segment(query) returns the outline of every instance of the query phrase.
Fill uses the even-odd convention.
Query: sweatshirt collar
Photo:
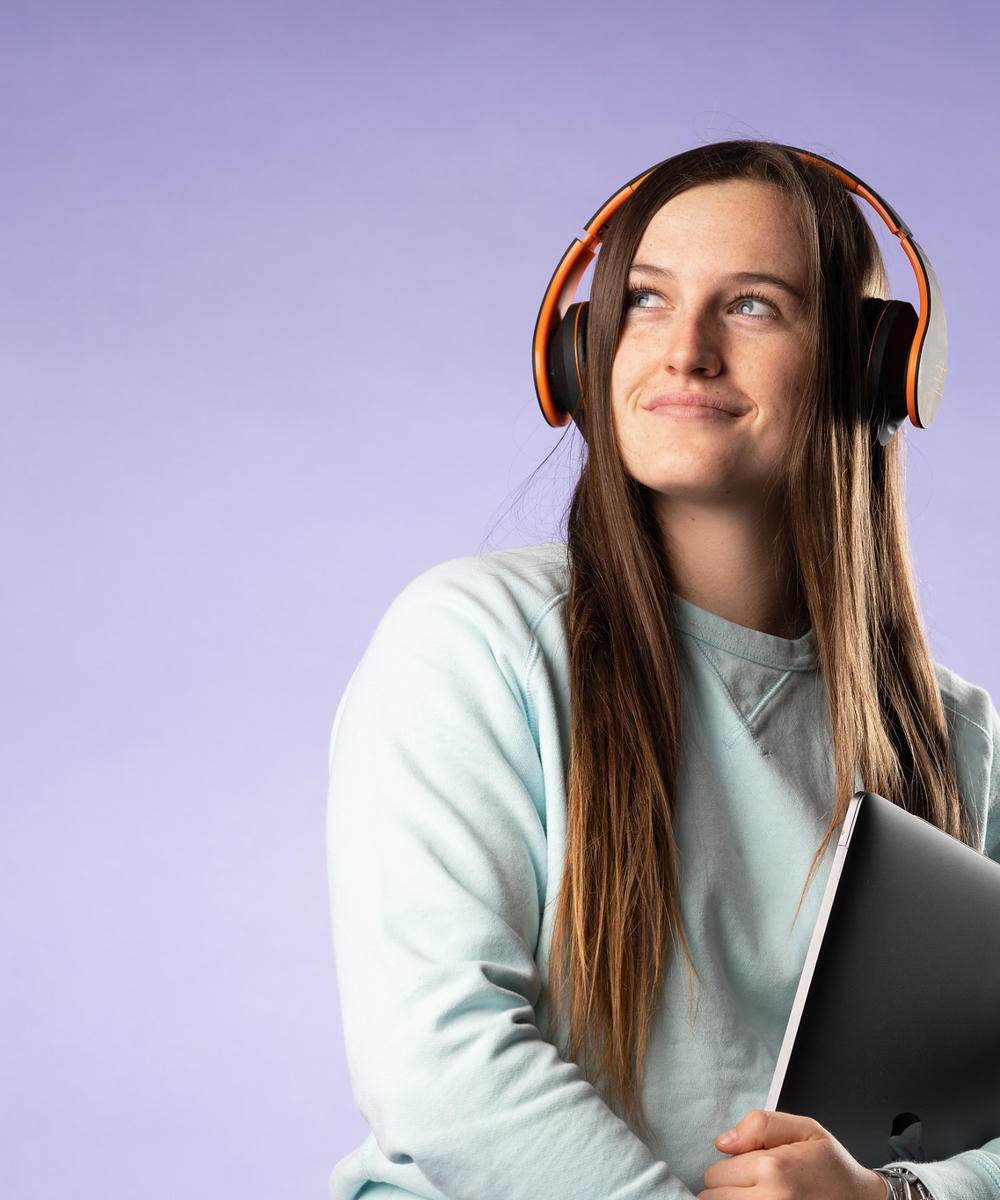
[[[692,604],[676,595],[672,597],[674,624],[678,631],[700,642],[731,655],[760,665],[782,670],[815,670],[818,665],[815,635],[812,629],[796,639],[786,639],[738,625]]]

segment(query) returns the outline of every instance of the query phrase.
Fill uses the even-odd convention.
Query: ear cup
[[[918,323],[917,312],[909,302],[870,298],[863,301],[863,319],[869,346],[866,371],[866,390],[872,426],[880,444],[886,445],[907,416],[907,366]]]
[[[562,319],[552,332],[547,343],[546,360],[547,375],[551,394],[559,411],[570,414],[578,422],[582,418],[583,382],[586,359],[586,337],[588,310],[587,301],[571,304]]]

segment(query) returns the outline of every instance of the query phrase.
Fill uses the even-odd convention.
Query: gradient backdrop
[[[0,475],[3,647],[0,1031],[0,1195],[15,1200],[322,1198],[330,1166],[363,1136],[345,1069],[328,924],[323,844],[327,736],[337,700],[382,610],[409,577],[444,557],[557,536],[576,451],[567,441],[526,488],[525,482],[560,439],[539,420],[528,369],[530,335],[542,289],[569,239],[613,188],[663,156],[702,141],[751,133],[807,146],[845,162],[897,205],[933,258],[948,306],[952,366],[939,425],[910,439],[910,501],[917,569],[935,654],[960,672],[1000,694],[1000,641],[995,632],[998,409],[995,404],[1000,262],[996,241],[999,11],[976,0],[646,4],[425,2],[4,0],[0,8],[3,460]],[[904,296],[913,283],[898,248],[889,261]]]

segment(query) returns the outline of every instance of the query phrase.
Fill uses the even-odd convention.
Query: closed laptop
[[[969,1149],[1000,1135],[1000,866],[880,796],[865,792],[855,797],[847,814],[765,1107],[811,1116],[831,1132],[864,1166],[875,1167],[899,1158],[935,1160]]]

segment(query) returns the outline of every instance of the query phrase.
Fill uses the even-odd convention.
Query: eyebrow
[[[754,284],[758,283],[771,284],[785,291],[800,301],[805,299],[804,293],[780,276],[765,272],[737,272],[724,277],[726,281],[735,284]],[[633,263],[630,268],[630,272],[649,274],[669,279],[677,278],[672,271],[651,264]]]

